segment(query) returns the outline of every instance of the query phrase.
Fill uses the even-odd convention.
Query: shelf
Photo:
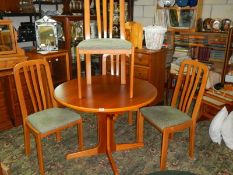
[[[197,8],[197,6],[193,7],[186,6],[186,7],[173,6],[171,7],[163,7],[157,6],[157,9],[161,9],[170,10],[196,10]]]
[[[33,2],[33,4],[37,4],[46,5],[57,5],[61,4],[62,6],[63,2],[54,2],[40,1],[35,1],[37,2]]]
[[[15,16],[13,17],[20,16],[39,16],[42,14],[40,13],[4,13],[3,16],[9,16],[7,17],[13,16],[11,17]]]
[[[217,59],[209,58],[210,63],[211,62],[215,62],[224,63],[224,58],[222,59]]]

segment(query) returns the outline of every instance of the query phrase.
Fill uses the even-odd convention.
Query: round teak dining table
[[[65,106],[73,109],[79,111],[91,113],[95,113],[97,117],[98,121],[98,143],[96,147],[68,154],[65,158],[69,159],[106,153],[107,155],[114,174],[118,174],[117,168],[112,156],[112,152],[134,148],[144,147],[143,138],[143,118],[139,115],[137,115],[136,143],[116,143],[114,137],[114,124],[115,116],[120,113],[130,111],[138,111],[138,109],[149,104],[156,98],[157,94],[157,89],[150,83],[146,81],[138,79],[134,79],[134,85],[133,98],[129,98],[129,84],[121,84],[119,77],[113,76],[93,76],[92,79],[92,84],[86,84],[85,78],[82,81],[82,98],[80,99],[78,95],[78,83],[77,78],[63,83],[56,87],[54,91],[54,96],[57,102]]]

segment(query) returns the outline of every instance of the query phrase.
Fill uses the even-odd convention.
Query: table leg
[[[112,134],[112,128],[113,130],[112,123],[112,117],[110,118],[111,117],[107,117],[107,149],[106,151],[110,164],[115,175],[118,175],[119,174],[117,169],[116,165],[112,156],[111,143],[112,137],[113,139],[111,132]]]
[[[114,134],[114,114],[98,113],[98,143],[96,147],[90,149],[69,154],[65,157],[68,159],[71,159],[80,157],[89,156],[105,153],[107,154],[110,164],[114,173],[115,174],[119,174],[116,165],[112,156],[112,152],[115,151],[130,149],[135,148],[143,147],[144,145],[141,136],[139,138],[138,134],[142,130],[142,125],[137,124],[137,141],[136,143],[122,144],[117,144],[115,143]],[[142,122],[140,118],[138,122]]]

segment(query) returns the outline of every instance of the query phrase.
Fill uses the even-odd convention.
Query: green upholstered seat
[[[80,119],[81,117],[79,114],[72,110],[65,108],[52,108],[48,109],[34,113],[28,116],[27,120],[32,124],[32,126],[42,133],[45,133],[49,131],[66,125]]]
[[[105,39],[92,39],[84,40],[79,43],[77,47],[81,49],[94,50],[127,50],[132,48],[132,43],[126,40],[115,38],[107,38]]]
[[[169,106],[152,106],[150,107],[145,107],[140,109],[141,112],[145,118],[153,124],[161,128],[162,129],[172,126],[176,125],[181,124],[189,120],[191,120],[191,117],[177,109],[173,107]]]

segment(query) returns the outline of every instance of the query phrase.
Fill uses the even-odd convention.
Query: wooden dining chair
[[[126,84],[125,59],[126,55],[130,55],[130,76],[129,81],[130,85],[129,92],[129,98],[133,98],[133,88],[134,52],[134,48],[131,42],[125,40],[125,8],[124,10],[125,4],[125,0],[119,0],[118,1],[112,0],[95,0],[96,11],[96,15],[98,34],[98,38],[90,38],[90,0],[84,0],[84,20],[85,36],[85,40],[81,41],[76,48],[77,60],[77,74],[78,82],[79,98],[82,98],[81,83],[81,70],[80,55],[84,54],[86,63],[86,78],[87,84],[91,84],[91,54],[110,55],[113,59],[113,56],[119,57],[120,61],[120,67],[121,84]],[[120,38],[113,38],[113,20],[114,6],[115,2],[119,2],[119,22]],[[104,63],[107,59],[103,59]]]
[[[53,96],[54,89],[53,87],[50,69],[48,64],[46,61],[39,59],[33,60],[22,62],[18,64],[14,67],[14,74],[15,82],[23,120],[24,136],[24,142],[25,152],[27,156],[30,154],[30,133],[32,133],[35,137],[40,174],[44,174],[44,169],[42,147],[41,139],[55,133],[56,135],[56,140],[60,142],[61,138],[60,131],[73,126],[77,125],[78,137],[78,145],[79,149],[83,150],[82,123],[82,119],[80,115],[74,111],[70,109],[66,108],[59,108]]]
[[[174,92],[172,99],[171,106],[154,106],[141,108],[140,111],[141,116],[145,119],[162,133],[161,159],[160,162],[160,169],[164,170],[166,166],[169,137],[174,135],[173,133],[189,128],[189,154],[190,158],[194,158],[195,131],[197,119],[202,99],[206,85],[207,80],[208,76],[208,69],[206,65],[197,61],[193,60],[186,60],[183,61],[179,70],[178,78],[176,84]]]

